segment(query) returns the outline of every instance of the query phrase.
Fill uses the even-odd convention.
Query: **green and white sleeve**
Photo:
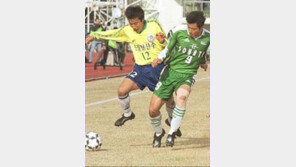
[[[168,43],[164,49],[159,53],[158,58],[162,60],[162,61],[166,59],[170,54],[174,48],[177,41],[176,33],[173,33],[172,29],[169,33],[168,38],[168,40],[169,38]]]

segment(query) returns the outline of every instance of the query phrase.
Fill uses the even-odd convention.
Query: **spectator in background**
[[[121,64],[121,66],[124,66],[125,52],[126,43],[122,42],[120,43],[118,43],[118,52],[119,60]]]
[[[96,70],[98,65],[102,65],[104,70],[106,67],[106,63],[108,56],[109,51],[111,51],[113,55],[114,61],[114,65],[120,67],[120,70],[122,70],[122,63],[121,65],[122,59],[122,55],[121,51],[119,54],[120,47],[124,44],[110,40],[104,40],[103,47],[103,56],[100,56],[96,63],[95,62],[94,69]]]
[[[85,28],[85,40],[89,34],[87,28]],[[88,51],[88,47],[85,43],[85,51]]]
[[[92,62],[93,54],[94,51],[97,46],[97,51],[100,52],[102,46],[102,42],[98,40],[93,40],[91,43],[90,53],[89,55],[89,59],[88,63],[91,63]],[[99,19],[97,19],[99,18],[95,19],[94,25],[91,28],[91,30],[89,35],[93,35],[93,33],[103,31],[103,28]]]
[[[123,55],[122,52],[122,48],[124,48],[123,42],[118,42],[110,40],[108,42],[108,46],[110,50],[113,54],[115,65],[117,65],[121,68],[119,69],[122,70],[122,59]],[[118,27],[114,27],[114,29],[118,29]]]
[[[107,60],[109,51],[111,51],[113,55],[114,59],[114,62],[115,66],[119,66],[120,68],[120,70],[122,70],[122,66],[125,56],[125,44],[122,42],[118,42],[110,40],[104,40],[102,48],[103,50],[103,56],[99,56],[98,60],[97,61],[94,65],[94,69],[96,70],[99,65],[103,66],[103,70],[104,69],[106,68],[106,64],[105,66]],[[107,22],[106,26],[110,26],[110,22],[109,25]],[[118,27],[114,27],[114,29],[118,29]]]
[[[87,29],[85,26],[85,40],[89,34]],[[88,45],[85,44],[85,52],[89,52]],[[88,63],[89,62],[88,58],[84,55],[85,59],[85,63]]]
[[[97,60],[97,61],[94,65],[94,70],[96,70],[99,65],[103,66],[104,71],[105,70],[106,64],[107,59],[109,50],[108,44],[108,40],[102,40],[102,45],[103,55],[100,55],[98,59]]]
[[[86,39],[89,34],[87,30],[87,28],[85,28],[85,37]],[[88,45],[85,44],[85,51],[88,52]],[[89,61],[89,60],[85,55],[85,63],[88,63]]]

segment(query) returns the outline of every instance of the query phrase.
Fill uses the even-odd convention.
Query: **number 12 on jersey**
[[[150,60],[152,58],[149,56],[149,52],[144,52],[146,53],[141,53],[144,60]]]

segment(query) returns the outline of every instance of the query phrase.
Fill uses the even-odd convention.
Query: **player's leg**
[[[150,88],[153,90],[154,90],[154,87],[155,89],[157,82],[159,86],[158,87],[162,86],[161,85],[158,81],[160,74],[162,70],[166,72],[163,72],[163,76],[166,76],[162,78],[165,78],[170,75],[167,74],[168,72],[167,68],[166,70],[163,64],[160,64],[162,65],[155,67],[157,68],[151,68],[155,71],[151,74],[153,74],[156,76],[151,76],[151,78],[154,78],[154,83],[152,85],[154,86]],[[172,113],[175,106],[174,98],[173,95],[168,99],[170,100],[165,101],[166,105],[166,110],[168,114],[168,118],[166,119],[166,123],[170,126],[171,119],[172,117]]]
[[[161,140],[165,132],[162,128],[161,121],[161,116],[160,109],[165,102],[169,101],[172,96],[173,91],[174,91],[173,87],[174,87],[169,77],[169,71],[164,69],[157,84],[156,83],[155,89],[151,98],[149,110],[150,120],[151,118],[151,124],[155,132],[154,134],[153,147],[160,147],[161,145]],[[173,105],[171,100],[169,105]]]
[[[99,54],[102,48],[102,42],[100,41],[98,41],[96,45],[97,51]]]
[[[102,43],[100,40],[97,44],[97,46],[98,58],[94,64],[94,70],[98,69],[97,68],[97,66],[101,65],[103,59],[103,55],[101,53],[102,47]]]
[[[118,89],[118,100],[123,112],[123,113],[122,117],[118,119],[115,123],[115,126],[121,126],[128,120],[134,119],[135,118],[135,114],[131,111],[130,106],[130,99],[129,92],[133,91],[134,90],[139,89],[139,88],[136,83],[129,78],[125,78],[120,85]]]
[[[176,92],[177,96],[176,101],[176,105],[173,111],[173,118],[171,122],[171,126],[166,143],[167,146],[173,146],[174,144],[175,133],[180,127],[182,119],[184,116],[186,109],[186,103],[190,93],[191,89],[192,88],[188,85],[184,84],[178,88]]]
[[[89,56],[89,62],[92,62],[93,54],[93,53],[98,42],[98,41],[95,40],[91,42],[91,46]]]
[[[149,66],[140,66],[136,64],[135,64],[132,72],[128,74],[124,80],[119,87],[118,92],[118,96],[120,104],[124,112],[122,118],[118,119],[114,125],[119,126],[123,125],[126,120],[132,119],[136,116],[131,112],[130,107],[130,101],[129,92],[133,90],[134,90],[138,89],[143,90],[147,85],[151,91],[150,83],[151,83],[150,79],[146,74],[145,72],[149,70]]]
[[[122,58],[124,54],[125,53],[123,53],[118,50],[119,64],[120,70],[123,70],[123,66],[122,68],[123,64]]]
[[[151,98],[149,109],[149,113],[151,124],[155,133],[154,134],[153,147],[160,147],[161,145],[161,140],[165,133],[164,129],[162,128],[161,121],[162,116],[160,112],[160,109],[165,102],[160,98],[154,94],[153,94]]]
[[[166,102],[166,109],[168,116],[168,117],[165,121],[165,123],[169,126],[171,126],[172,114],[175,107],[175,103],[173,95],[172,95],[170,99]],[[176,134],[179,138],[180,137],[182,136],[182,133],[180,129],[181,128],[177,129]]]
[[[125,51],[121,51],[123,52],[120,52],[120,60],[122,65],[124,65],[125,55],[126,57]]]
[[[170,124],[172,116],[173,110],[175,106],[175,103],[173,95],[172,95],[170,99],[166,102],[166,110],[168,115],[168,119],[167,119],[169,124]]]
[[[113,48],[113,50],[114,60],[115,64],[119,66],[119,61],[118,50]]]
[[[106,44],[103,48],[104,48],[103,51],[103,60],[101,62],[102,67],[103,65],[103,69],[107,68],[106,67],[107,57],[108,59],[109,48]]]

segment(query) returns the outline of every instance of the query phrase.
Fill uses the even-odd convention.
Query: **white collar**
[[[200,38],[200,37],[204,35],[205,31],[204,27],[201,34],[201,35],[193,39],[196,40]],[[188,36],[189,34],[190,36],[189,31],[187,26],[187,30]]]

